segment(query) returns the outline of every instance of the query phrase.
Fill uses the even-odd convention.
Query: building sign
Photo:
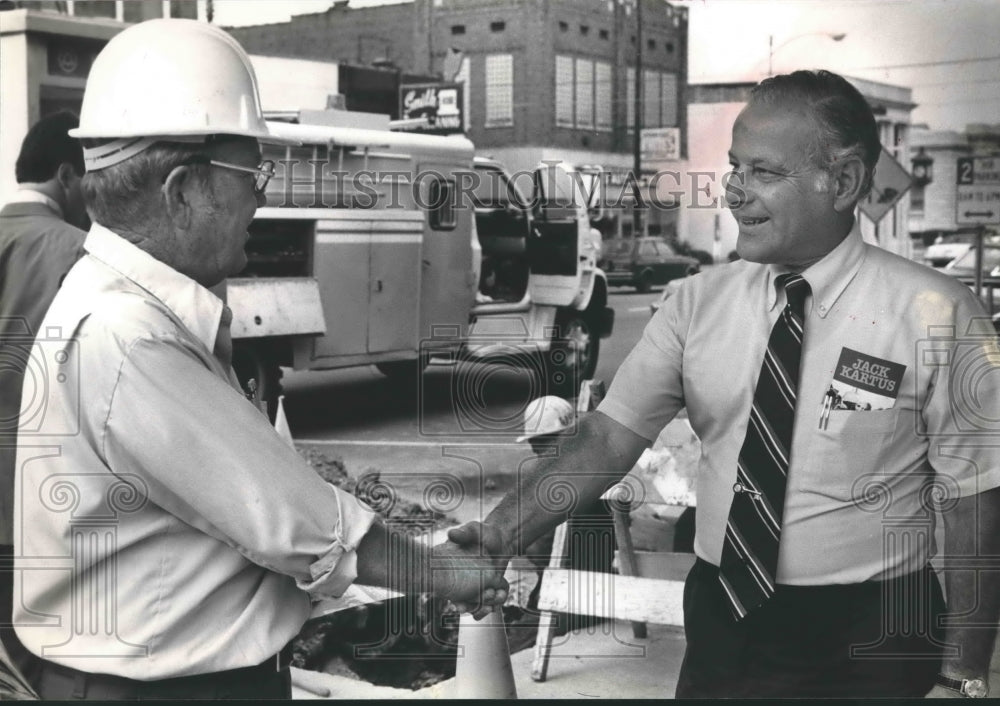
[[[912,185],[912,179],[910,175],[888,151],[883,147],[876,167],[871,192],[860,204],[860,209],[873,223],[877,223],[893,208]]]
[[[640,155],[641,161],[644,165],[651,162],[675,161],[680,159],[680,127],[664,127],[660,128],[645,128],[640,131]]]
[[[1000,157],[959,157],[957,161],[957,173],[956,224],[960,226],[1000,224]]]
[[[431,84],[412,84],[400,86],[400,129],[441,134],[464,132],[463,99],[463,85],[459,83],[435,83]]]
[[[75,39],[49,40],[47,47],[47,73],[51,76],[83,78],[87,78],[92,62],[105,43]]]

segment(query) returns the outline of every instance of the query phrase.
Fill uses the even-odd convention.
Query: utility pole
[[[643,231],[642,224],[642,212],[639,206],[639,196],[638,191],[641,178],[641,132],[643,121],[642,115],[643,101],[643,52],[642,23],[642,0],[636,0],[636,62],[634,100],[633,147],[633,174],[636,191],[636,203],[633,209],[633,237],[640,237]]]

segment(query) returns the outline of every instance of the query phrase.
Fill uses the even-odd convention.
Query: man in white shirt
[[[500,564],[573,510],[543,505],[548,484],[572,477],[584,504],[626,473],[644,449],[683,407],[703,446],[697,477],[696,562],[684,586],[686,653],[677,684],[677,697],[803,697],[984,696],[1000,604],[1000,472],[996,402],[1000,397],[1000,350],[987,314],[969,290],[947,277],[863,242],[853,214],[867,193],[881,148],[874,118],[865,100],[846,80],[828,72],[798,72],[759,83],[733,127],[727,202],[739,226],[738,261],[688,279],[651,320],[596,412],[581,419],[577,435],[498,505],[482,525],[470,524],[449,534],[457,542],[492,552]],[[944,517],[943,567],[948,599],[947,610],[930,559],[935,554],[935,510]],[[850,391],[860,397],[855,404],[842,403]]]
[[[311,595],[338,596],[354,581],[409,592],[433,591],[452,600],[486,608],[503,603],[506,586],[501,573],[447,547],[430,548],[383,525],[365,504],[325,482],[280,438],[241,390],[231,367],[231,311],[208,289],[245,268],[244,243],[274,165],[262,163],[258,141],[275,141],[262,118],[255,78],[247,55],[229,35],[208,24],[185,20],[156,20],[132,26],[111,40],[92,65],[76,137],[83,139],[87,169],[82,188],[94,223],[84,244],[86,254],[70,272],[47,314],[33,360],[41,372],[38,419],[22,420],[15,494],[16,633],[40,662],[32,683],[43,699],[290,698],[286,647],[310,615]]]

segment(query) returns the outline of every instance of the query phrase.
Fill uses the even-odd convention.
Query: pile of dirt
[[[310,621],[294,642],[293,665],[304,669],[354,676],[377,685],[416,689],[431,685],[454,675],[457,638],[458,613],[447,601],[425,594],[392,599],[338,612]],[[382,482],[378,470],[368,469],[355,478],[348,473],[341,459],[329,456],[314,448],[300,449],[300,453],[324,480],[355,495],[368,504],[389,522],[405,522],[408,531],[428,532],[455,524],[445,515],[399,498]]]

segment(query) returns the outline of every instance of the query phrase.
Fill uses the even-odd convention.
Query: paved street
[[[381,471],[381,479],[401,497],[441,511],[460,521],[480,518],[511,486],[519,468],[534,457],[528,444],[514,441],[521,431],[523,407],[539,392],[526,372],[479,364],[456,374],[451,366],[431,365],[420,382],[404,384],[387,379],[371,367],[315,373],[285,373],[285,408],[294,438],[300,446],[312,446],[328,456],[342,458],[348,473],[355,477],[371,469]],[[661,292],[638,294],[627,288],[615,288],[609,300],[616,313],[615,334],[603,341],[596,377],[610,383],[615,371],[639,337],[650,315],[649,305]]]

